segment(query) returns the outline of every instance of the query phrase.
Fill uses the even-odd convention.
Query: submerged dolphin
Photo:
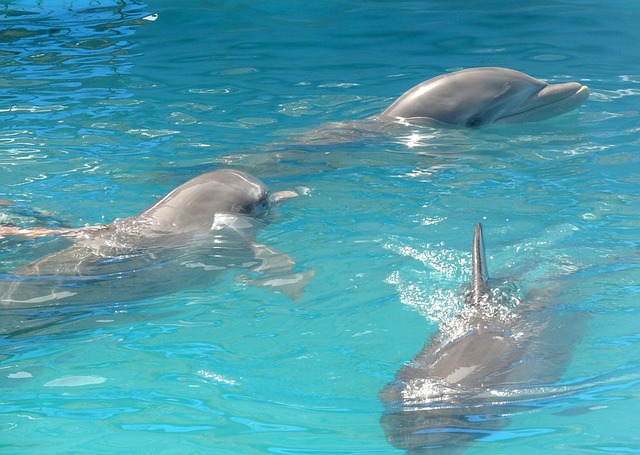
[[[102,226],[92,226],[80,229],[42,230],[29,231],[6,227],[0,230],[0,235],[16,234],[28,237],[57,234],[73,238],[70,246],[15,269],[11,274],[0,276],[0,303],[13,307],[25,307],[74,303],[118,302],[131,301],[180,289],[211,284],[216,277],[230,268],[239,267],[246,269],[255,276],[254,284],[270,287],[297,298],[311,275],[310,271],[298,273],[291,272],[293,262],[290,257],[255,243],[256,229],[265,224],[257,218],[267,210],[270,202],[297,195],[292,192],[280,192],[269,195],[267,187],[255,177],[239,171],[224,169],[203,174],[181,185],[137,215]]]
[[[379,396],[386,409],[380,420],[390,443],[410,454],[461,453],[469,442],[490,435],[508,423],[506,415],[527,408],[513,390],[553,384],[558,380],[570,358],[582,320],[574,315],[563,315],[557,308],[520,302],[516,311],[511,311],[493,296],[489,285],[481,227],[479,223],[474,232],[472,258],[472,280],[465,297],[465,308],[447,331],[442,329],[411,362],[400,368],[394,380],[381,389]]]
[[[556,116],[572,110],[581,105],[589,96],[589,88],[577,82],[549,84],[512,69],[492,67],[467,69],[434,77],[412,88],[399,98],[377,117],[382,120],[394,119],[416,124],[433,123],[474,127],[491,124],[537,121]]]

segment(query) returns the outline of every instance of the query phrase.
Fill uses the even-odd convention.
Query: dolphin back
[[[488,270],[486,260],[482,226],[481,223],[477,223],[474,232],[472,246],[472,276],[470,285],[466,297],[467,304],[476,306],[487,300],[490,295],[490,291]]]

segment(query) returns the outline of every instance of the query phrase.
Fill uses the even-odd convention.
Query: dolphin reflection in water
[[[127,302],[187,288],[210,286],[222,273],[235,268],[244,269],[246,282],[284,293],[295,299],[300,296],[313,271],[294,272],[292,258],[256,242],[256,230],[265,225],[264,216],[271,204],[298,195],[290,191],[269,194],[266,186],[254,176],[235,170],[221,169],[198,176],[181,185],[137,215],[100,226],[92,226],[76,229],[22,229],[6,226],[0,228],[0,236],[38,237],[43,236],[59,236],[66,247],[23,265],[0,277],[0,308],[25,308],[108,302]]]
[[[479,223],[475,229],[472,254],[472,281],[465,295],[465,306],[448,330],[442,327],[413,360],[399,369],[395,378],[380,391],[379,396],[386,409],[380,421],[390,443],[412,455],[462,453],[472,441],[490,437],[508,423],[508,416],[534,408],[525,398],[527,393],[556,383],[570,359],[573,346],[584,321],[579,315],[562,314],[557,307],[547,305],[542,302],[519,302],[514,311],[492,294],[484,254],[482,228]]]

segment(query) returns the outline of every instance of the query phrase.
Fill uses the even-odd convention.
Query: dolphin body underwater
[[[292,272],[293,262],[290,257],[255,242],[256,230],[265,225],[260,219],[271,203],[298,195],[287,191],[269,194],[266,186],[253,176],[236,170],[222,169],[200,175],[181,185],[137,215],[100,226],[90,226],[78,229],[46,229],[24,230],[5,226],[0,229],[0,234],[33,237],[56,235],[71,238],[73,243],[65,248],[18,267],[9,274],[0,276],[0,307],[23,308],[81,303],[126,302],[187,288],[209,285],[228,269],[241,268],[256,277],[248,283],[271,288],[295,298],[299,297],[312,271]]]
[[[465,295],[465,307],[448,331],[441,329],[408,364],[401,367],[393,380],[378,393],[385,410],[380,421],[390,443],[412,455],[461,453],[475,440],[489,436],[508,424],[508,415],[532,410],[536,407],[527,401],[527,397],[539,395],[539,387],[549,386],[558,381],[570,359],[573,348],[585,319],[576,314],[564,314],[554,306],[549,306],[544,302],[520,302],[515,311],[509,312],[500,300],[492,296],[484,253],[482,227],[478,223],[474,233],[472,255],[472,281]]]
[[[502,124],[537,121],[542,120],[566,113],[580,106],[589,96],[589,88],[577,82],[550,84],[515,70],[495,67],[481,67],[468,69],[441,75],[423,82],[407,91],[380,114],[373,117],[381,121],[399,121],[411,124],[439,125],[452,125],[474,127],[492,124]]]

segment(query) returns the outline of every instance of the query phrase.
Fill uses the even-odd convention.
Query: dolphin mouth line
[[[493,122],[498,122],[516,118],[523,115],[529,115],[537,111],[548,110],[553,110],[559,106],[565,104],[570,100],[572,106],[574,102],[576,107],[580,105],[584,101],[583,97],[586,98],[589,94],[589,88],[585,85],[581,85],[578,89],[561,98],[553,100],[551,103],[537,103],[532,106],[524,106],[521,110],[496,118]],[[564,109],[561,113],[568,112],[571,108]],[[549,117],[556,114],[558,113],[550,113]]]

